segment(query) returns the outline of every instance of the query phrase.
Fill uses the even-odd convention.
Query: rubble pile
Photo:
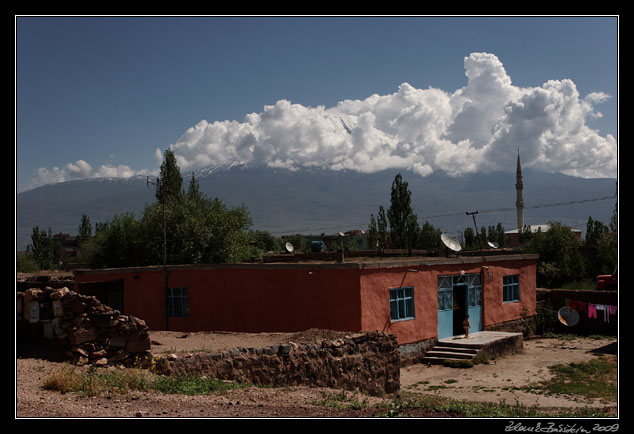
[[[139,356],[146,356],[151,347],[147,326],[143,320],[123,314],[98,301],[96,297],[78,294],[65,287],[58,289],[47,287],[43,289],[31,288],[18,294],[16,314],[18,320],[37,327],[45,338],[57,340],[64,345],[66,357],[73,363],[79,365],[88,364],[105,365],[117,363],[131,363]]]

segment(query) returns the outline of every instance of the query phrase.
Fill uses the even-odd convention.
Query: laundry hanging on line
[[[610,322],[610,315],[617,315],[617,306],[611,305],[599,304],[584,302],[576,300],[569,299],[565,299],[564,302],[565,305],[576,310],[580,313],[587,313],[588,318],[594,319],[598,319],[598,312],[602,312],[604,322]]]

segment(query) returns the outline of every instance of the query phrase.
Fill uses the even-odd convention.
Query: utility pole
[[[480,250],[482,250],[482,244],[480,239],[480,235],[478,230],[476,222],[475,215],[479,213],[478,212],[477,210],[473,212],[466,212],[466,215],[471,215],[473,218],[474,226],[475,230],[475,234],[478,240],[479,246],[480,246]]]

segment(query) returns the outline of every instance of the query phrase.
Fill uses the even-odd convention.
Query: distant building
[[[52,237],[53,241],[61,244],[63,248],[63,258],[73,258],[77,256],[79,249],[78,236],[70,236],[69,234],[59,233]]]
[[[519,239],[520,235],[520,229],[515,229],[510,231],[506,231],[505,233],[508,237],[510,241],[510,248],[522,246],[522,244]],[[550,229],[550,225],[546,224],[542,225],[531,225],[526,227],[533,233],[542,232],[546,232]],[[572,229],[571,230],[580,241],[582,237],[582,230]]]
[[[349,230],[349,231],[328,235],[324,234],[316,235],[296,235],[293,237],[301,237],[303,241],[306,250],[311,250],[311,243],[318,241],[323,243],[324,248],[329,251],[346,250],[353,250],[358,251],[369,250],[368,239],[367,233],[362,230]],[[292,238],[287,236],[282,236],[282,240],[286,240]]]

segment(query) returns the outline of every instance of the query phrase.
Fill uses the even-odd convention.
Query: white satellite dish
[[[578,323],[580,318],[578,313],[575,309],[565,306],[560,308],[558,312],[558,318],[561,323],[567,326],[573,326]]]
[[[458,241],[454,238],[446,234],[441,234],[441,239],[444,244],[451,250],[457,252],[461,250],[461,246]]]
[[[489,247],[494,248],[492,249],[496,249],[499,248],[499,244],[494,242],[490,242],[490,240],[488,243]]]
[[[293,253],[294,250],[294,246],[289,242],[287,242],[285,246],[286,250],[290,253]]]

